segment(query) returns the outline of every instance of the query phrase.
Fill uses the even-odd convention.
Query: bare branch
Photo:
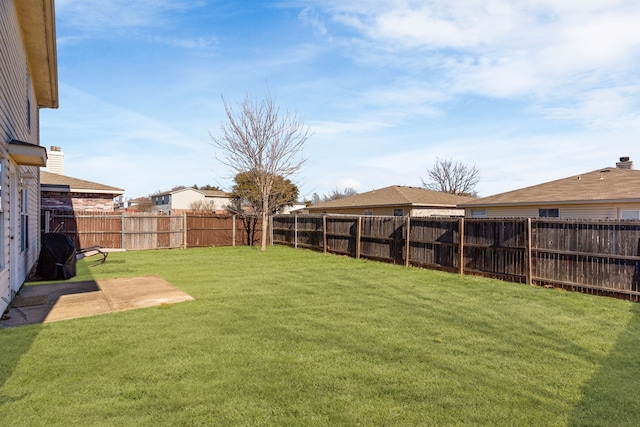
[[[470,167],[461,163],[454,163],[450,158],[449,160],[436,158],[436,162],[432,168],[426,171],[430,180],[428,181],[421,179],[424,187],[433,190],[452,194],[476,196],[475,187],[480,180],[479,171],[475,165]]]
[[[247,94],[237,110],[222,97],[227,120],[220,123],[220,135],[210,134],[214,145],[221,156],[216,155],[219,161],[230,168],[235,174],[247,174],[259,192],[262,201],[260,205],[263,222],[262,250],[266,250],[266,236],[267,216],[272,210],[270,204],[274,198],[270,197],[273,189],[275,177],[287,178],[299,171],[305,161],[302,152],[305,143],[311,136],[309,127],[304,124],[304,120],[296,113],[282,112],[268,91],[266,96],[262,101],[252,100]]]

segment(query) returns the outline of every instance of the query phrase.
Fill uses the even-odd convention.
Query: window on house
[[[373,211],[371,210],[365,210],[364,213],[365,216],[373,216]]]
[[[23,252],[29,248],[29,226],[28,203],[28,189],[21,189],[20,217],[21,235],[21,251]]]
[[[559,218],[559,209],[557,208],[540,208],[539,211],[539,217],[544,218]]]
[[[29,98],[27,98],[27,126],[28,130],[31,130],[31,103]]]
[[[471,209],[470,214],[471,218],[482,218],[486,217],[486,210],[484,209]]]
[[[404,209],[400,208],[396,209],[393,209],[393,216],[404,216]]]
[[[640,220],[640,210],[620,210],[620,213],[619,218],[623,220]]]

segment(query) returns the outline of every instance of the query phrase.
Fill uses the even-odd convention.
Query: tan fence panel
[[[183,215],[164,215],[152,213],[127,213],[124,218],[124,228],[123,233],[125,237],[125,249],[130,250],[160,249],[163,248],[178,248],[183,247]]]

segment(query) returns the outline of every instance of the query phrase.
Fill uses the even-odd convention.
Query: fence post
[[[269,234],[271,245],[272,246],[274,246],[274,242],[273,225],[273,215],[272,215],[270,216],[269,217]]]
[[[187,222],[187,213],[183,211],[183,248],[187,248],[188,237]]]
[[[296,248],[297,250],[298,244],[298,216],[296,215],[294,215],[294,248]]]
[[[232,245],[233,247],[236,246],[236,215],[232,215]]]
[[[464,226],[465,224],[464,217],[461,217],[459,223],[459,274],[464,275]]]
[[[527,237],[526,250],[526,284],[531,286],[532,282],[532,221],[529,216],[526,220],[526,224],[527,228],[526,232]]]
[[[411,219],[410,215],[411,214],[407,215],[406,228],[406,232],[405,251],[405,266],[408,267],[410,266],[410,217]]]
[[[323,221],[323,253],[327,254],[327,226],[326,215],[323,215],[322,219]]]
[[[356,239],[356,259],[360,259],[361,255],[361,241],[362,217],[358,216],[357,222]]]
[[[49,233],[50,215],[50,211],[46,210],[48,211],[45,211],[45,218],[44,231],[45,233]]]
[[[125,240],[125,220],[126,216],[124,210],[121,217],[121,247],[122,249],[126,249]]]

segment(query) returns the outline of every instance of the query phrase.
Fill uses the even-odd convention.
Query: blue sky
[[[419,186],[438,157],[476,166],[480,171],[479,195],[486,196],[613,165],[622,156],[629,156],[640,169],[640,4],[637,0],[482,0],[294,0],[249,2],[204,0],[56,0],[60,109],[41,111],[41,145],[60,145],[65,155],[65,174],[126,189],[126,197],[139,197],[177,185],[212,184],[229,190],[233,180],[229,170],[217,161],[210,134],[217,134],[224,114],[221,96],[235,105],[247,94],[259,100],[268,90],[282,108],[301,114],[313,133],[305,148],[306,165],[294,179],[304,198],[351,186],[361,192],[391,185]]]

